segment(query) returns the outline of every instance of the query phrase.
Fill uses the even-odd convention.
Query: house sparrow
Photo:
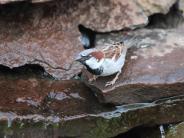
[[[94,80],[99,76],[109,76],[115,74],[116,74],[115,78],[111,81],[106,83],[105,87],[106,86],[107,86],[115,84],[116,81],[121,72],[123,65],[124,67],[125,59],[128,47],[123,44],[125,43],[121,42],[120,43],[110,44],[100,49],[94,48],[85,50],[80,53],[76,59],[76,61],[78,61],[84,65],[88,71],[94,75],[95,76],[91,79]]]

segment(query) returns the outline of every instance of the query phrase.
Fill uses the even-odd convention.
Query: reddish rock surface
[[[44,75],[39,78],[32,74],[30,78],[25,75],[20,77],[19,74],[12,75],[12,70],[8,69],[5,66],[13,68],[28,64],[38,64],[44,67],[47,72],[53,76],[60,79],[69,79],[81,71],[81,65],[73,62],[76,54],[83,49],[78,39],[80,35],[78,28],[79,24],[98,32],[106,32],[118,30],[125,28],[133,28],[147,23],[147,15],[160,12],[166,13],[175,0],[161,3],[155,2],[157,6],[152,9],[144,3],[141,7],[141,0],[134,1],[118,0],[89,0],[62,0],[36,5],[25,2],[0,6],[0,64],[4,66],[0,66],[0,137],[24,137],[28,138],[51,137],[75,137],[88,138],[101,137],[99,138],[113,137],[119,134],[141,125],[157,125],[165,123],[167,124],[184,120],[184,100],[183,95],[184,68],[183,59],[184,46],[182,45],[184,41],[183,37],[184,33],[182,29],[178,30],[139,30],[125,33],[131,37],[126,39],[126,44],[133,46],[128,52],[126,64],[116,85],[112,87],[104,88],[105,83],[113,77],[100,78],[93,84],[86,84],[92,88],[93,92],[81,82],[76,80],[53,80],[43,77]],[[100,104],[95,96],[97,95],[100,101],[113,104],[132,103],[127,105],[119,106],[111,106]],[[122,40],[122,36],[110,37],[107,42],[111,39]],[[97,41],[97,46],[103,44],[105,39]],[[9,0],[0,0],[0,4],[10,2]],[[2,72],[2,68],[6,68],[7,74]],[[137,104],[134,102],[152,102]],[[42,2],[38,0],[32,0],[32,2]],[[162,5],[160,8],[158,4]],[[167,99],[166,97],[172,97]]]
[[[128,52],[125,65],[123,69],[122,68],[122,73],[115,85],[108,87],[104,87],[106,82],[112,80],[113,76],[109,77],[100,77],[92,83],[87,84],[91,89],[97,93],[99,98],[101,102],[117,104],[131,103],[144,102],[148,102],[165,97],[180,95],[184,93],[183,89],[184,77],[184,59],[183,55],[184,51],[184,44],[183,46],[184,38],[183,39],[184,32],[179,29],[165,31],[163,30],[140,30],[129,33],[130,39],[125,41],[125,44],[133,46]],[[135,38],[131,39],[131,35]],[[84,77],[88,77],[85,74]],[[100,42],[97,43],[100,44]]]
[[[57,81],[46,78],[25,76],[25,72],[21,75],[13,75],[12,71],[8,72],[6,75],[1,73],[2,69],[1,67],[0,74],[0,127],[0,138],[5,136],[17,138],[24,137],[28,138],[53,137],[73,137],[90,138],[99,137],[101,138],[112,137],[129,130],[132,128],[143,125],[147,125],[151,126],[166,123],[165,124],[182,121],[184,118],[184,97],[182,96],[174,97],[166,99],[162,99],[149,103],[131,104],[127,105],[110,107],[100,104],[97,99],[89,89],[83,83],[74,80],[66,81]]]
[[[140,5],[140,6],[143,10],[144,12],[147,16],[158,13],[162,13],[164,14],[168,13],[168,10],[169,12],[171,6],[175,3],[176,3],[177,0],[155,0],[157,1],[153,0],[135,0],[138,5]]]
[[[131,27],[148,23],[147,22],[147,18],[136,5],[133,1],[116,1],[110,0],[106,1],[89,1],[85,0],[81,1],[70,1],[66,0],[62,1],[57,1],[39,5],[33,5],[26,3],[20,3],[0,6],[1,13],[0,14],[0,64],[10,67],[10,68],[17,67],[27,64],[39,64],[44,67],[47,72],[53,76],[60,79],[69,79],[81,71],[81,66],[73,61],[75,57],[83,48],[79,41],[80,32],[78,30],[78,25],[81,24],[96,31],[107,32],[105,31],[119,30],[125,27]],[[67,69],[69,70],[63,70],[62,68]]]
[[[10,111],[14,111],[20,114],[29,113],[42,113],[40,114],[49,113],[56,113],[67,116],[68,115],[74,115],[93,112],[101,109],[101,111],[103,110],[99,104],[97,100],[93,95],[91,91],[83,84],[78,81],[55,81],[36,78],[20,78],[2,77],[1,75],[0,87],[1,91],[0,96],[2,98],[0,101],[0,110],[5,112]]]
[[[89,89],[85,85],[78,81],[58,81],[47,79],[21,76],[13,77],[9,75],[0,75],[0,87],[1,91],[0,96],[0,137],[9,136],[17,138],[22,137],[30,138],[51,137],[77,137],[86,138],[101,137],[103,138],[115,136],[137,126],[144,125],[155,125],[165,123],[177,122],[184,119],[183,112],[183,96],[167,99],[163,99],[150,103],[134,104],[115,107],[107,107],[100,104]],[[164,111],[168,111],[166,115]],[[150,115],[155,114],[155,117]]]

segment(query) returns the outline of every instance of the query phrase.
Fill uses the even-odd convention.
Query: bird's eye
[[[81,54],[81,57],[85,57],[86,55],[85,54]]]

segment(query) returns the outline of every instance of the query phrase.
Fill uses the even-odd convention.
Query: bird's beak
[[[77,61],[81,63],[84,63],[85,62],[85,58],[82,57],[75,60],[76,61]]]
[[[81,57],[82,56],[77,56],[76,58],[75,56],[75,61],[79,61]]]
[[[75,61],[82,62],[80,63],[84,62],[84,58],[80,56],[77,56],[75,59]]]
[[[88,56],[84,56],[84,57],[79,56],[75,58],[75,61],[77,61],[83,64],[86,63],[84,62],[90,58]]]
[[[79,59],[75,59],[75,61],[80,62],[84,61],[81,59],[83,58],[77,58]]]

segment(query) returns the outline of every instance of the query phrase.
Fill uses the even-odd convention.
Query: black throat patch
[[[89,68],[89,66],[85,64],[86,67],[89,72],[95,75],[101,75],[103,72],[103,67],[97,68],[98,69],[93,69]]]

